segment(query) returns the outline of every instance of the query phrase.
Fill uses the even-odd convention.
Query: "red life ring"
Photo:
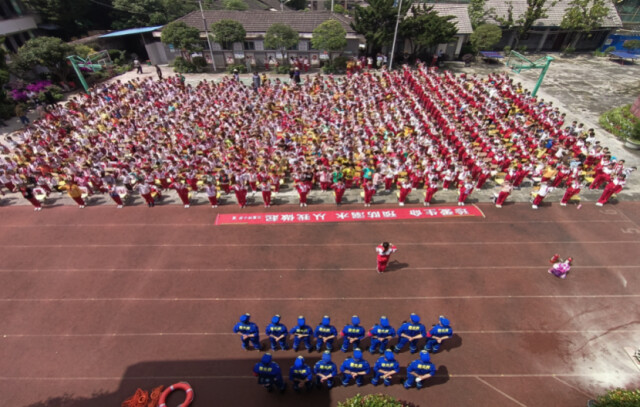
[[[183,390],[186,394],[186,398],[184,402],[177,407],[188,407],[193,400],[194,396],[193,390],[190,385],[186,382],[179,382],[165,389],[161,395],[159,399],[159,407],[166,407],[166,400],[170,393],[176,390]]]

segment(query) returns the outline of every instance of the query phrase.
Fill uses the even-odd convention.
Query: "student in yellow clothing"
[[[79,187],[75,181],[69,181],[68,184],[63,186],[67,191],[68,195],[77,203],[79,208],[81,209],[85,208],[85,202],[82,197],[82,191]]]

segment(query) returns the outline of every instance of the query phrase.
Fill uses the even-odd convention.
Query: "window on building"
[[[255,50],[255,42],[253,41],[245,41],[244,44],[244,50]]]
[[[295,45],[287,49],[289,50],[293,50],[297,51],[298,49],[298,44],[295,44]]]

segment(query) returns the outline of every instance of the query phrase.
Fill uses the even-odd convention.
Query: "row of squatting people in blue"
[[[420,317],[416,313],[411,313],[409,322],[404,322],[397,331],[391,326],[387,317],[382,316],[379,323],[375,324],[368,333],[371,338],[369,350],[372,354],[377,352],[382,354],[388,349],[389,341],[397,336],[399,339],[393,351],[398,353],[409,343],[410,353],[416,353],[418,349],[418,342],[423,338],[427,338],[424,350],[431,352],[439,352],[442,341],[454,335],[449,320],[443,316],[439,316],[439,322],[428,331],[420,321]],[[316,340],[315,349],[320,352],[324,345],[328,351],[332,351],[334,342],[338,335],[338,330],[330,323],[330,317],[325,315],[320,323],[314,330],[307,324],[304,316],[298,316],[297,325],[289,331],[285,325],[280,322],[280,315],[275,315],[265,331],[269,339],[272,351],[279,349],[288,350],[287,338],[290,333],[293,337],[293,348],[296,352],[302,343],[310,353],[313,348],[311,341],[313,336]],[[345,325],[339,335],[343,337],[341,349],[345,353],[351,348],[358,348],[368,332],[360,324],[360,317],[353,315],[350,324]],[[250,343],[255,349],[260,350],[259,330],[257,325],[250,321],[250,314],[245,314],[240,317],[240,321],[234,326],[233,332],[241,336],[243,350],[247,350]]]
[[[369,362],[363,359],[362,351],[356,347],[352,357],[346,359],[340,366],[341,379],[339,378],[337,365],[332,361],[330,351],[325,351],[321,359],[312,368],[307,364],[302,356],[298,356],[289,371],[289,379],[293,384],[293,389],[298,392],[305,388],[308,392],[314,387],[331,389],[335,384],[335,379],[340,379],[343,386],[347,386],[354,380],[357,386],[364,386],[364,379],[372,370]],[[278,364],[272,360],[271,354],[266,353],[254,367],[253,372],[258,378],[258,383],[265,386],[270,393],[276,387],[283,393],[286,389],[286,384],[283,379],[282,372]],[[411,362],[407,368],[407,377],[403,384],[406,389],[413,387],[422,388],[424,381],[435,374],[437,367],[431,362],[429,352],[422,350],[418,359]],[[382,381],[386,387],[392,384],[393,376],[399,373],[400,369],[399,364],[391,350],[386,350],[373,366],[373,375],[371,382],[375,387]]]

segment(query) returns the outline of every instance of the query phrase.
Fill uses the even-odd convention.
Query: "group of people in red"
[[[48,110],[47,115],[6,140],[0,160],[0,184],[11,191],[22,191],[25,197],[60,191],[61,185],[77,185],[83,196],[106,193],[122,208],[122,198],[137,191],[151,208],[167,189],[175,190],[186,209],[195,193],[204,193],[213,208],[219,204],[220,194],[234,194],[240,207],[247,206],[247,192],[261,193],[265,207],[272,206],[272,193],[291,186],[297,190],[300,206],[306,207],[311,190],[334,191],[336,205],[341,203],[346,190],[361,187],[364,204],[370,206],[375,194],[396,191],[399,205],[404,205],[414,189],[424,188],[424,205],[429,205],[439,190],[458,189],[458,205],[464,205],[475,190],[502,182],[495,204],[501,207],[511,191],[525,185],[539,184],[533,203],[535,209],[553,188],[566,188],[561,205],[577,194],[586,180],[592,178],[591,189],[605,187],[598,204],[603,204],[623,188],[627,177],[636,168],[627,168],[596,141],[594,132],[575,122],[568,126],[559,109],[530,95],[504,73],[479,76],[456,75],[422,65],[391,72],[357,71],[347,78],[319,75],[307,75],[300,84],[269,80],[262,82],[257,92],[228,76],[218,83],[205,80],[196,85],[185,84],[178,76],[155,81],[150,78],[101,85],[90,95],[77,96]]]

